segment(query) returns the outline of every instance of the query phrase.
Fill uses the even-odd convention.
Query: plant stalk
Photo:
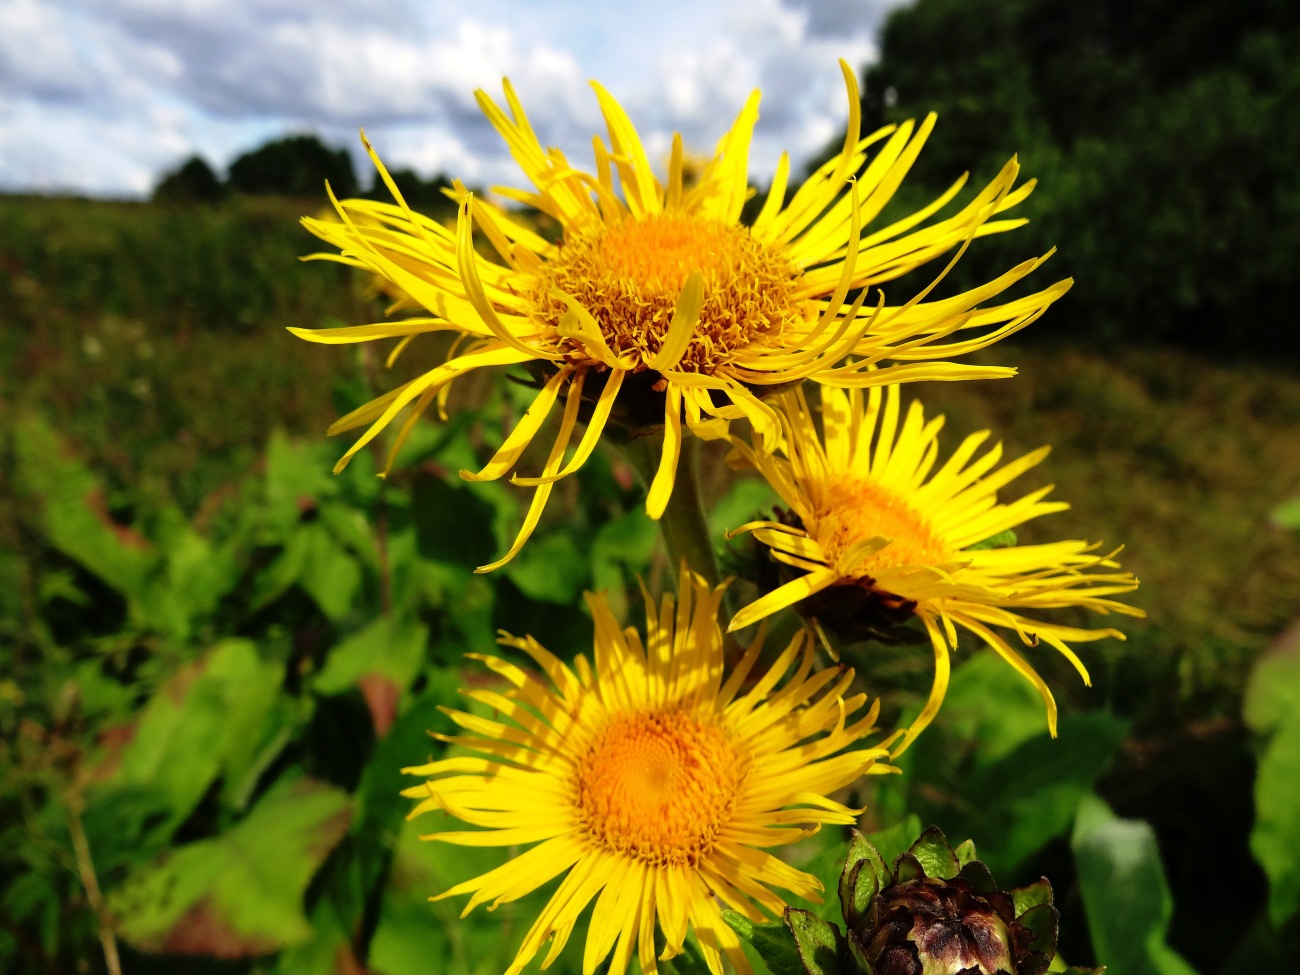
[[[682,561],[714,587],[718,584],[718,568],[700,497],[698,473],[699,439],[688,434],[683,439],[672,493],[659,524],[670,562],[670,575],[675,586]],[[637,472],[648,491],[657,470],[663,447],[663,432],[659,431],[630,439],[621,445],[625,456]]]

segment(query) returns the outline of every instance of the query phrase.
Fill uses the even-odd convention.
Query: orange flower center
[[[674,864],[696,865],[710,852],[729,819],[748,772],[748,762],[733,746],[721,728],[678,710],[665,710],[618,717],[596,738],[578,764],[574,780],[575,802],[583,832],[605,849],[657,865]]]
[[[833,565],[854,545],[876,536],[891,538],[892,542],[874,553],[856,560],[848,571],[860,578],[874,578],[883,570],[906,565],[932,565],[950,561],[951,551],[922,515],[900,498],[872,481],[847,476],[828,484],[809,530],[810,535],[820,544]]]
[[[787,324],[803,320],[805,312],[794,290],[800,272],[780,251],[754,239],[746,227],[678,213],[663,213],[609,224],[561,244],[559,255],[540,270],[537,297],[537,317],[555,327],[568,307],[550,293],[556,289],[570,295],[591,313],[615,357],[634,351],[642,363],[660,350],[687,278],[698,270],[704,278],[704,298],[698,326],[676,370],[709,374],[747,348],[776,346]],[[575,343],[570,355],[581,359],[587,354]]]

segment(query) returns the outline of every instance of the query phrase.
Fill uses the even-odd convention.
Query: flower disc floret
[[[614,358],[629,363],[633,372],[645,370],[663,349],[684,288],[693,273],[702,275],[702,298],[697,322],[674,369],[681,372],[711,375],[748,349],[778,347],[784,339],[785,325],[804,316],[796,289],[799,271],[782,251],[755,239],[747,227],[690,215],[668,212],[610,225],[560,245],[557,256],[539,271],[537,317],[558,330],[573,300],[590,312]],[[565,348],[566,359],[581,361],[589,356],[585,345],[573,340]]]
[[[698,866],[712,851],[724,826],[728,823],[749,772],[748,756],[734,748],[723,728],[676,708],[619,717],[594,741],[577,764],[574,777],[575,803],[579,811],[581,829],[603,848],[648,863]]]

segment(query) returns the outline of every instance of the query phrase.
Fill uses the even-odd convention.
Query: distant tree
[[[277,195],[316,198],[322,196],[324,184],[327,180],[338,197],[356,195],[357,182],[350,155],[343,149],[331,149],[313,135],[298,135],[274,141],[240,156],[229,166],[229,185],[232,190],[248,194]]]
[[[944,285],[955,289],[1060,244],[1051,269],[1077,278],[1079,287],[1025,337],[1070,335],[1098,342],[1172,342],[1215,352],[1300,357],[1300,331],[1293,326],[1300,288],[1293,264],[1300,248],[1300,41],[1300,5],[1278,0],[987,0],[920,0],[892,13],[880,35],[881,59],[865,72],[863,124],[872,127],[938,111],[939,124],[900,193],[898,208],[919,205],[969,169],[976,184],[993,176],[1011,155],[1018,153],[1025,177],[1039,177],[1042,185],[1018,212],[1033,219],[1023,230],[978,241]]]
[[[411,208],[435,219],[442,219],[454,215],[458,205],[443,192],[453,186],[451,179],[440,173],[429,179],[423,178],[420,174],[409,168],[389,169],[389,174],[405,201]],[[377,172],[366,197],[379,201],[392,202],[393,196]]]
[[[208,203],[217,202],[225,196],[226,188],[207,162],[201,156],[193,155],[176,169],[163,174],[151,197],[157,202],[201,202]]]

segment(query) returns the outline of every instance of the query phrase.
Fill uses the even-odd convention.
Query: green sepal
[[[926,828],[907,852],[918,861],[928,877],[949,880],[956,876],[960,868],[959,861],[942,831],[935,825]]]
[[[742,940],[753,948],[773,975],[805,975],[805,969],[793,932],[785,923],[779,922],[762,924],[754,922],[734,910],[722,910],[722,918]]]
[[[922,879],[927,876],[924,866],[914,855],[909,852],[901,854],[895,861],[892,884],[899,884],[918,879]]]
[[[997,889],[995,881],[988,867],[981,860],[973,860],[963,865],[957,876],[966,881],[978,893],[982,895],[990,894]]]
[[[871,903],[884,883],[884,876],[870,859],[860,859],[841,879],[841,899],[842,915],[848,927],[855,927],[859,921],[868,912]],[[847,877],[847,884],[843,883]]]
[[[964,867],[968,864],[977,861],[976,848],[973,839],[967,839],[957,846],[953,851],[960,866]]]
[[[1044,877],[1031,884],[1009,891],[1014,903],[1017,917],[1032,908],[1042,904],[1053,905],[1053,892],[1049,881]]]
[[[848,906],[853,888],[853,882],[850,877],[859,861],[873,860],[879,863],[881,868],[880,873],[885,874],[883,859],[875,848],[860,831],[852,829],[850,844],[839,880],[838,891],[842,906]]]
[[[856,930],[850,929],[846,938],[849,957],[856,966],[856,975],[875,975],[875,968],[868,959],[865,948]]]
[[[794,937],[802,966],[807,975],[841,975],[840,961],[843,938],[837,926],[816,916],[809,911],[787,907],[784,913],[785,922]]]
[[[839,880],[839,893],[842,915],[850,928],[856,925],[859,918],[865,914],[871,902],[888,878],[888,871],[880,852],[859,832],[854,830],[847,858]]]
[[[1049,903],[1039,903],[1017,916],[1016,921],[1034,934],[1033,946],[1035,950],[1047,953],[1049,960],[1054,955],[1058,937],[1059,921],[1059,912]]]

